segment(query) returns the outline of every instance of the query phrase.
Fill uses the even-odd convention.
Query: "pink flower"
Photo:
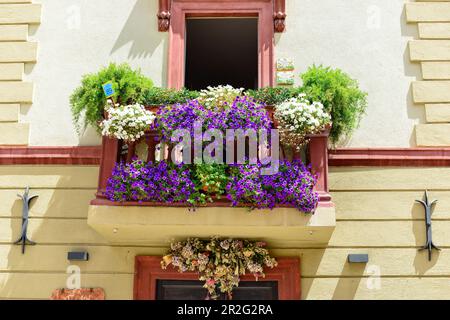
[[[258,247],[264,247],[268,244],[265,242],[257,242],[256,245]]]
[[[206,282],[208,286],[214,286],[216,282],[215,281],[214,279],[208,279]]]

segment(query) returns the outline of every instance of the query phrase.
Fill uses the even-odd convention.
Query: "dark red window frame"
[[[161,257],[153,256],[137,256],[135,259],[134,300],[156,300],[157,280],[198,280],[198,275],[192,272],[180,273],[174,268],[170,267],[166,270],[161,269]],[[278,264],[277,268],[265,270],[266,277],[257,281],[278,281],[279,300],[300,300],[301,296],[300,262],[299,258],[289,258],[284,257],[277,258]],[[256,281],[252,275],[246,275],[240,278],[244,281]]]
[[[275,67],[274,58],[274,11],[276,7],[281,6],[277,1],[276,6],[273,0],[235,0],[219,1],[185,0],[172,0],[170,7],[170,25],[169,32],[168,69],[167,77],[168,87],[179,89],[184,86],[185,70],[185,51],[186,19],[189,17],[208,17],[219,16],[223,17],[250,16],[254,16],[258,17],[258,81],[260,87],[273,86],[274,82],[274,71]]]

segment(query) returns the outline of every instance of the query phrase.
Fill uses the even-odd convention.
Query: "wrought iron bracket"
[[[18,194],[18,197],[22,199],[23,204],[22,213],[22,223],[21,234],[20,238],[13,244],[21,244],[22,246],[22,254],[24,254],[26,245],[35,245],[36,243],[27,238],[27,231],[29,219],[29,211],[31,200],[38,197],[38,195],[29,196],[29,187],[26,187],[25,191],[23,195]]]
[[[424,194],[424,200],[416,200],[416,202],[421,203],[423,206],[425,210],[426,235],[426,244],[418,251],[427,250],[428,250],[428,260],[431,261],[432,259],[432,250],[434,249],[439,251],[440,249],[433,243],[432,236],[432,220],[431,218],[433,206],[437,203],[437,200],[435,200],[430,203],[429,201],[427,189]]]

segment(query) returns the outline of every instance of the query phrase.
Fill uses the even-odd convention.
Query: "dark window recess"
[[[205,89],[207,86],[230,85],[237,88],[254,89],[258,88],[258,18],[227,18],[225,19],[186,19],[186,58],[185,85],[188,89],[195,90]]]
[[[157,280],[157,289],[156,300],[205,300],[208,291],[203,287],[203,282],[198,281],[178,280]],[[241,281],[239,287],[234,289],[233,294],[233,300],[278,300],[278,281]]]

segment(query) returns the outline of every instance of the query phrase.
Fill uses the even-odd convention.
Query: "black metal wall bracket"
[[[432,238],[432,219],[431,221],[432,210],[433,206],[437,203],[437,200],[435,200],[430,203],[428,197],[428,193],[426,189],[424,196],[424,200],[416,200],[416,202],[421,203],[423,206],[425,210],[426,233],[426,242],[425,246],[418,250],[420,251],[424,250],[428,250],[428,260],[431,261],[432,259],[432,250],[435,249],[439,251],[441,249],[434,245]]]
[[[30,245],[35,245],[36,243],[32,241],[27,238],[27,232],[29,217],[29,211],[31,200],[38,197],[38,195],[29,196],[29,187],[26,187],[25,191],[23,195],[18,194],[18,197],[22,199],[23,204],[22,213],[22,225],[21,234],[20,238],[13,244],[21,244],[22,246],[22,254],[26,253],[25,252],[25,247],[27,244]]]

